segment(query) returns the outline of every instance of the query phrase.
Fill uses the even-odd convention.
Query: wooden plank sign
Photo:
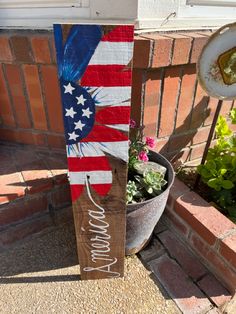
[[[82,279],[114,278],[123,276],[124,264],[126,217],[125,195],[126,189],[128,153],[128,137],[130,113],[131,83],[131,69],[133,50],[133,26],[129,25],[116,26],[55,24],[54,33],[57,56],[58,71],[63,107],[63,113],[70,184],[77,241],[77,246]]]

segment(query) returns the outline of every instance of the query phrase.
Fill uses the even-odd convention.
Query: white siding
[[[236,0],[204,0],[187,0],[187,4],[191,5],[214,6],[232,7],[235,7],[236,5]]]

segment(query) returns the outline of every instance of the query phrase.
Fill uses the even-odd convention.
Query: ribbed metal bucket
[[[172,186],[174,179],[174,171],[172,166],[168,160],[158,153],[154,152],[150,152],[149,159],[162,165],[167,168],[166,180],[168,181],[168,185],[164,192],[157,196],[149,200],[140,203],[127,205],[127,215],[126,238],[126,255],[131,255],[136,253],[140,251],[148,242],[156,225],[160,218],[165,208],[169,193],[170,187]]]

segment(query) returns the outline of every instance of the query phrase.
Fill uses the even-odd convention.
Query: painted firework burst
[[[128,162],[128,139],[127,134],[129,126],[131,83],[131,71],[130,66],[133,49],[133,26],[116,26],[107,31],[104,27],[95,25],[75,25],[63,31],[60,24],[54,26],[59,76],[63,106],[63,113],[67,151],[69,174],[73,202],[79,197],[83,190],[87,176],[94,190],[100,195],[104,196],[109,192],[112,182],[112,172],[107,155],[114,156]]]

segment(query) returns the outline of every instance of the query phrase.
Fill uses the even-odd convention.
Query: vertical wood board
[[[57,53],[58,74],[61,92],[69,175],[77,242],[77,246],[82,279],[114,278],[123,276],[124,266],[126,215],[125,195],[126,189],[128,153],[128,137],[130,114],[130,109],[133,44],[133,26],[127,25],[107,26],[95,25],[55,24],[54,29],[55,44]]]

